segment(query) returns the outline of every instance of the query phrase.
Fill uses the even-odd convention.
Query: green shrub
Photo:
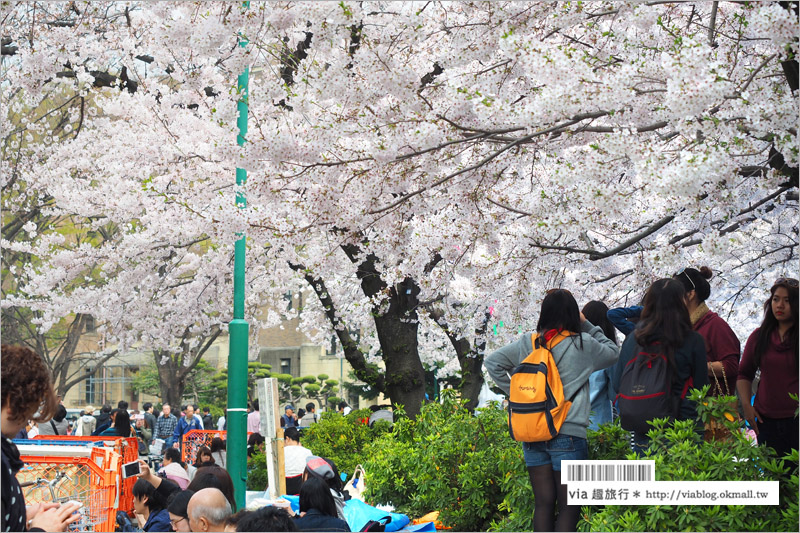
[[[785,459],[774,458],[765,447],[755,446],[740,432],[734,429],[729,440],[705,442],[696,432],[694,421],[680,421],[671,426],[662,419],[653,421],[654,428],[648,433],[652,441],[647,457],[655,460],[656,480],[695,481],[781,481],[780,506],[705,505],[701,506],[606,506],[594,512],[584,508],[585,531],[789,531],[797,529],[798,517],[798,496],[797,451]]]
[[[369,409],[353,411],[345,416],[333,411],[327,411],[322,413],[318,422],[302,430],[301,444],[310,450],[316,455],[333,460],[339,471],[351,476],[357,464],[364,463],[364,447],[377,438],[391,431],[390,425],[385,421],[379,421],[370,428],[363,420],[368,419],[371,413]]]
[[[367,475],[367,500],[374,504],[393,504],[397,510],[415,518],[437,509],[441,512],[439,520],[458,531],[483,531],[504,513],[498,508],[503,501],[503,491],[499,488],[507,479],[525,471],[519,444],[509,439],[503,411],[494,407],[477,410],[473,416],[455,396],[446,391],[442,395],[443,403],[425,403],[415,421],[403,418],[397,421],[393,432],[378,439],[368,447],[364,464]]]
[[[253,491],[264,491],[268,485],[268,471],[266,461],[266,457],[264,445],[259,445],[254,454],[247,459],[247,474],[246,489]]]

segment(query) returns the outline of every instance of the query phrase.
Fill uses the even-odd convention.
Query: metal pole
[[[244,509],[246,500],[247,458],[246,419],[249,325],[244,319],[245,262],[246,237],[243,233],[235,243],[234,274],[234,296],[233,319],[229,324],[228,395],[227,421],[228,425],[227,440],[227,468],[234,484],[234,492],[237,509]],[[238,78],[238,88],[239,98],[237,106],[239,115],[237,121],[239,132],[237,142],[240,147],[245,143],[247,133],[249,66]],[[246,169],[236,168],[236,184],[241,187],[247,181]],[[236,198],[236,203],[239,208],[246,208],[246,197],[239,191]],[[247,44],[247,40],[242,37],[238,44],[244,49]],[[244,9],[249,8],[249,2],[244,2]]]

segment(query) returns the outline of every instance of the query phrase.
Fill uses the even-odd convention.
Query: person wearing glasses
[[[174,531],[179,532],[192,532],[189,526],[188,513],[188,505],[191,498],[194,494],[194,491],[188,490],[184,490],[174,494],[170,499],[167,510],[168,508],[170,523]]]
[[[694,268],[684,268],[672,277],[682,284],[686,292],[686,303],[693,329],[702,336],[705,342],[707,361],[707,371],[711,387],[710,396],[735,395],[735,383],[739,370],[739,361],[741,350],[739,339],[724,319],[709,309],[706,303],[711,291],[709,281],[713,275],[710,267],[704,266],[698,270]]]
[[[788,395],[798,393],[798,373],[799,367],[798,342],[798,279],[780,277],[772,286],[769,297],[764,304],[764,318],[760,327],[753,332],[747,340],[738,373],[737,387],[745,418],[757,436],[758,444],[774,448],[779,457],[786,455],[793,449],[798,449],[798,402]],[[753,404],[750,403],[752,382],[757,370],[761,371],[760,383]]]

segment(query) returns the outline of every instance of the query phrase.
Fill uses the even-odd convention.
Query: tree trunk
[[[388,311],[381,315],[376,315],[374,319],[386,367],[385,380],[386,393],[392,402],[403,406],[408,416],[413,419],[419,414],[425,394],[425,383],[424,370],[418,353],[418,332],[417,297],[420,291],[415,281],[408,278],[390,290],[390,303]]]
[[[186,385],[186,374],[181,371],[182,369],[178,368],[178,363],[171,354],[156,349],[154,356],[159,377],[159,384],[162,402],[171,405],[174,411],[179,411]],[[161,365],[161,360],[166,356],[166,363]]]

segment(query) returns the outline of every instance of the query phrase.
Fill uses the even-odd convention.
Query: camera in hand
[[[123,479],[137,476],[141,473],[140,465],[138,461],[128,463],[124,464],[122,470],[122,475]]]

